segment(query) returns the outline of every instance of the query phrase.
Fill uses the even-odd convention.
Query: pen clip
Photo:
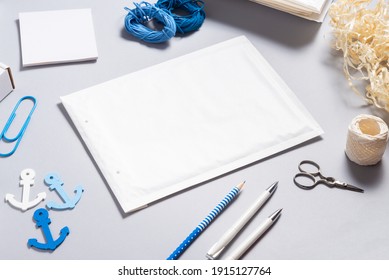
[[[213,251],[213,249],[212,247],[206,255],[206,258],[210,260],[215,260],[225,248],[227,246],[225,246],[221,247],[218,251],[215,252],[211,252]],[[215,245],[217,245],[216,243]]]

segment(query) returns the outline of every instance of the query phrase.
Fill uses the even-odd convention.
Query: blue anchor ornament
[[[35,171],[31,169],[26,169],[21,172],[20,176],[21,180],[20,179],[20,184],[23,188],[22,193],[22,201],[18,201],[16,200],[14,195],[6,193],[5,198],[5,202],[7,202],[16,208],[20,209],[23,211],[25,211],[36,206],[37,205],[46,198],[46,193],[44,192],[39,193],[36,197],[36,198],[30,201],[29,199],[31,186],[34,186]]]
[[[49,226],[50,222],[49,215],[47,210],[43,208],[38,208],[34,213],[33,217],[36,223],[36,227],[40,227],[43,233],[46,243],[42,243],[38,242],[36,238],[32,238],[28,240],[28,246],[43,250],[55,250],[58,246],[62,244],[62,243],[70,232],[67,226],[63,227],[60,231],[60,235],[55,241],[53,238]]]
[[[81,186],[77,186],[74,192],[75,192],[75,196],[72,198],[69,197],[65,191],[63,187],[64,183],[62,182],[57,174],[51,173],[45,177],[45,183],[49,186],[50,190],[56,190],[56,191],[64,203],[60,204],[53,201],[48,202],[46,206],[50,209],[62,210],[67,209],[73,209],[80,199],[84,190]]]

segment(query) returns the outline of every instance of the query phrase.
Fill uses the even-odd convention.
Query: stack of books
[[[261,4],[275,9],[295,15],[300,17],[319,22],[323,21],[332,1],[333,0],[250,0],[253,2]]]

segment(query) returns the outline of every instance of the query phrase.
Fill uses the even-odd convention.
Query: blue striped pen
[[[179,258],[179,257],[191,244],[207,227],[230,203],[241,191],[245,182],[242,182],[231,190],[224,198],[208,215],[193,231],[176,249],[166,260],[175,260]]]

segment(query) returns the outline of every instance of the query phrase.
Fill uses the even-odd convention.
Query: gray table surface
[[[0,195],[12,193],[18,196],[19,174],[25,167],[36,170],[36,185],[33,194],[43,190],[43,177],[50,172],[58,172],[68,189],[82,183],[86,191],[78,205],[71,211],[50,211],[51,227],[54,237],[65,224],[72,230],[66,241],[53,253],[41,252],[27,247],[28,238],[43,238],[32,219],[34,209],[24,212],[13,209],[6,203],[0,203],[0,259],[106,259],[151,260],[165,259],[233,186],[246,179],[246,187],[239,197],[196,241],[180,259],[204,259],[208,249],[267,186],[279,180],[279,187],[272,198],[238,237],[221,258],[230,252],[266,217],[279,207],[284,210],[277,224],[245,255],[244,259],[266,259],[270,260],[297,259],[389,259],[389,175],[388,171],[389,151],[377,166],[363,167],[349,161],[344,152],[348,125],[355,116],[362,113],[378,115],[389,122],[389,114],[367,106],[348,86],[342,70],[342,57],[331,48],[332,37],[328,16],[321,25],[244,0],[206,0],[207,18],[199,31],[188,35],[174,38],[165,44],[154,45],[144,44],[126,34],[123,24],[125,13],[123,7],[132,3],[127,1],[100,1],[82,0],[54,1],[46,0],[24,1],[2,0],[0,4],[0,61],[11,66],[16,84],[15,91],[0,103],[0,127],[2,127],[15,104],[24,95],[34,95],[39,103],[27,131],[16,153],[8,158],[0,158]],[[265,159],[163,200],[145,209],[125,216],[62,107],[59,97],[111,79],[203,48],[240,35],[245,35],[286,82],[326,132],[319,138],[269,158]],[[22,68],[18,22],[18,12],[91,7],[94,21],[99,57],[96,62],[89,62]],[[320,186],[308,192],[295,187],[292,180],[299,162],[305,159],[317,160],[325,174],[364,188],[363,194]]]

